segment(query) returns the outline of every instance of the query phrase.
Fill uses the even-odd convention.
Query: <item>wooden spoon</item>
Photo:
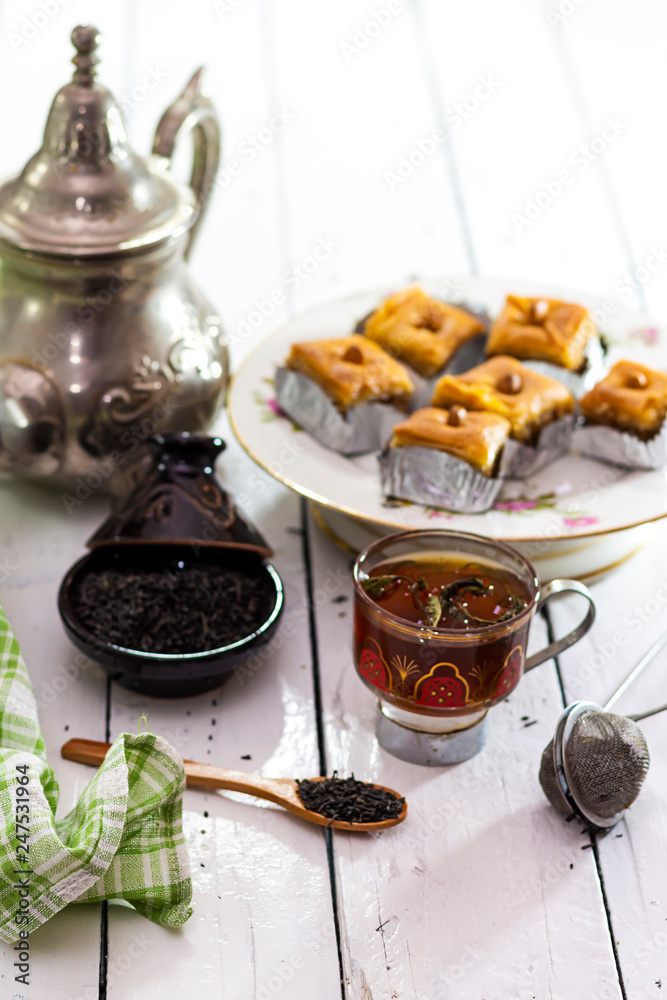
[[[401,823],[407,817],[407,801],[403,805],[400,813],[397,817],[375,822],[350,822],[329,819],[321,814],[305,808],[298,797],[296,780],[284,778],[277,779],[225,769],[216,766],[185,760],[184,765],[187,785],[191,787],[228,790],[251,795],[272,801],[302,819],[322,826],[354,832],[371,832],[385,829]],[[66,759],[97,766],[103,762],[111,744],[83,739],[71,739],[61,748],[61,756]],[[399,798],[398,793],[384,786],[374,785],[387,791]],[[308,780],[325,780],[320,777]]]

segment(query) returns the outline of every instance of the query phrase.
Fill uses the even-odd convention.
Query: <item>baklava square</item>
[[[359,328],[365,336],[411,367],[422,377],[429,378],[441,372],[459,349],[473,337],[485,332],[485,324],[477,317],[457,307],[430,297],[420,287],[413,287],[392,295],[376,310],[361,323]]]
[[[363,336],[354,334],[343,338],[304,342],[293,344],[285,365],[288,370],[298,372],[314,381],[337,405],[344,412],[361,403],[374,401],[391,403],[399,409],[406,410],[413,392],[413,384],[405,367],[375,343]]]
[[[581,413],[587,423],[608,426],[631,434],[644,441],[648,440],[658,434],[663,427],[667,413],[667,374],[655,370],[633,361],[620,360],[612,368],[606,377],[580,399]]]
[[[486,476],[491,476],[496,470],[500,453],[510,433],[511,427],[509,420],[495,413],[478,411],[469,412],[463,406],[453,406],[448,409],[429,407],[414,412],[403,422],[395,425],[389,448],[410,447],[428,448],[445,452],[467,463]]]
[[[509,355],[522,360],[545,361],[573,372],[582,371],[586,365],[586,349],[591,338],[597,337],[596,326],[588,310],[579,305],[555,299],[508,295],[502,313],[491,326],[486,349],[488,356]]]
[[[507,418],[511,425],[511,435],[515,440],[531,445],[535,445],[544,426],[571,414],[574,408],[574,397],[563,383],[532,371],[514,358],[500,355],[491,359],[459,376],[445,375],[437,382],[432,402],[435,407],[449,407],[453,404],[459,404],[467,409],[493,412]]]

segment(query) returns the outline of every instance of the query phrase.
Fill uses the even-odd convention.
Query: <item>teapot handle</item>
[[[191,251],[207,206],[219,164],[221,141],[220,125],[213,104],[201,91],[203,66],[194,73],[182,93],[164,113],[156,129],[152,153],[171,160],[180,134],[191,132],[193,141],[193,158],[190,183],[196,197],[198,216],[190,231],[185,252],[186,260]]]

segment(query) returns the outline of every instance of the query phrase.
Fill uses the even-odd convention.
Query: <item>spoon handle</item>
[[[228,790],[247,794],[273,802],[305,821],[324,827],[343,830],[349,832],[373,832],[387,829],[404,821],[407,815],[407,803],[404,799],[400,814],[391,818],[365,822],[355,822],[329,819],[325,815],[306,808],[297,794],[297,781],[289,778],[273,778],[225,769],[212,765],[183,760],[187,786],[192,787]],[[74,738],[63,745],[60,752],[63,758],[81,763],[98,766],[102,764],[111,744],[103,742]],[[395,796],[401,798],[395,790],[376,785]],[[323,780],[316,778],[308,780]]]
[[[212,765],[185,760],[184,765],[187,785],[192,787],[230,790],[253,795],[273,802],[288,808],[296,806],[303,812],[303,806],[298,802],[295,791],[296,783],[290,779],[269,778],[259,775],[225,769]],[[75,738],[70,740],[62,747],[61,754],[63,758],[79,762],[98,766],[102,764],[111,744],[103,742]]]

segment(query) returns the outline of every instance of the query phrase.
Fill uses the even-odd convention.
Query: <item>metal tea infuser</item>
[[[667,632],[648,651],[603,706],[587,701],[578,701],[566,707],[559,719],[554,737],[543,752],[539,775],[540,784],[551,804],[564,815],[575,814],[592,828],[603,830],[613,827],[637,797],[649,768],[650,758],[645,736],[635,723],[667,709],[667,704],[643,713],[626,716],[612,715],[609,711],[667,642]]]

